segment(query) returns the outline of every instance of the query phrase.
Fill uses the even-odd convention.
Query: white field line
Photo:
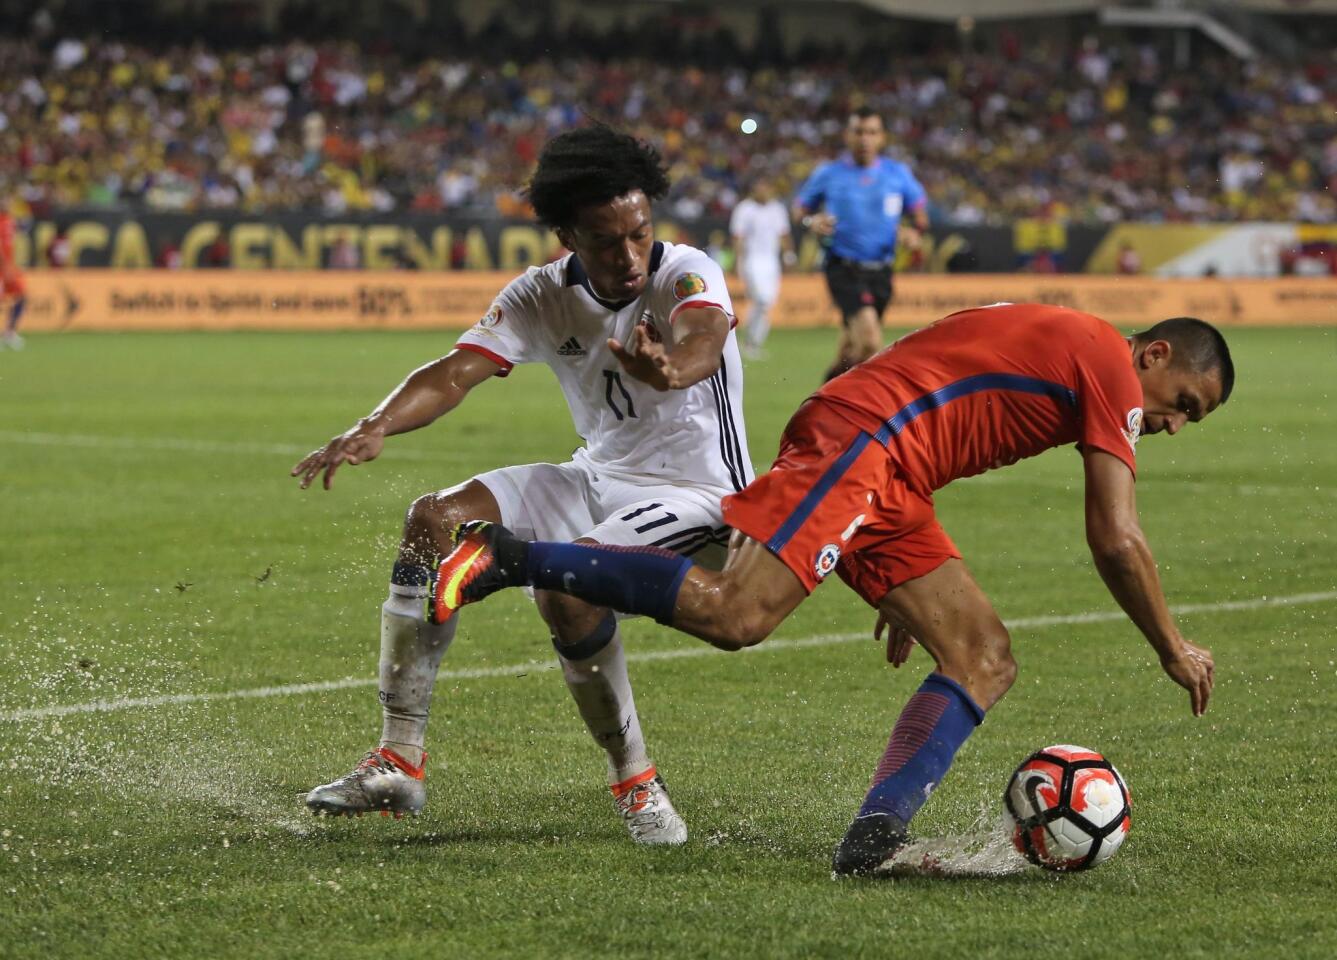
[[[302,458],[319,446],[239,441],[218,441],[166,436],[153,438],[0,430],[0,443],[19,443],[41,446],[107,449],[142,450],[159,450],[194,453],[247,454],[270,454]],[[466,459],[463,455],[444,452],[436,453],[390,447],[382,454],[382,458],[443,462],[462,462]]]
[[[0,714],[0,720],[13,722],[46,719],[86,713],[102,713],[133,709],[207,702],[278,697],[375,686],[377,678],[345,678],[338,680],[213,692],[118,699],[12,710]],[[1337,601],[1337,590],[1234,601],[1180,605],[1173,608],[1175,614],[1215,613],[1323,603]],[[494,667],[440,671],[438,679],[448,680],[514,677],[556,670],[558,665],[554,659]],[[1117,611],[1097,611],[1076,614],[1031,616],[1007,621],[1009,629],[1014,630],[1062,625],[1095,623],[1122,620],[1126,615]],[[869,631],[772,640],[742,652],[750,654],[809,648],[870,639]],[[628,655],[628,662],[650,662],[691,658],[713,654],[713,648],[703,645]]]
[[[160,450],[176,452],[211,454],[246,454],[302,457],[317,447],[293,444],[211,440],[166,436],[149,438],[4,430],[0,430],[0,443],[20,443],[37,446],[122,450]],[[1337,495],[1337,487],[1321,487],[1298,484],[1227,484],[1208,481],[1160,480],[1154,476],[1140,480],[1141,485],[1171,483],[1176,490],[1215,493],[1225,491],[1239,496],[1270,497],[1302,495],[1329,498]],[[1034,477],[992,471],[957,482],[996,485],[1021,485],[1078,490],[1082,481],[1079,475],[1071,479]],[[404,449],[391,446],[382,454],[382,458],[445,463],[464,463],[469,457],[448,451],[433,452]],[[758,472],[764,472],[768,463],[754,465]]]

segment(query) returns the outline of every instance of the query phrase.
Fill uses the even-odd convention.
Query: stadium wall
[[[465,329],[485,315],[495,295],[514,275],[503,271],[416,272],[404,271],[272,271],[251,273],[243,284],[229,271],[133,271],[100,269],[35,270],[28,274],[29,306],[27,329],[38,331],[239,330]],[[897,279],[897,298],[887,317],[890,326],[920,326],[959,309],[1000,301],[1058,303],[1096,314],[1120,326],[1137,327],[1168,316],[1193,315],[1221,325],[1323,325],[1337,323],[1337,282],[1327,278],[1228,279],[1165,279],[1134,277],[910,274]],[[775,325],[792,327],[834,325],[837,319],[821,276],[816,274],[786,275],[774,316]],[[745,315],[742,290],[734,289],[736,308]]]
[[[16,253],[21,264],[45,267],[51,240],[64,231],[71,266],[140,269],[162,264],[170,251],[184,269],[214,265],[249,270],[309,270],[328,266],[334,247],[343,241],[366,269],[477,270],[520,270],[558,255],[559,247],[554,235],[529,221],[485,217],[404,215],[327,217],[298,213],[259,216],[242,214],[126,213],[97,211],[64,213],[35,221],[19,234]],[[1337,250],[1337,225],[1305,225],[1289,223],[1071,225],[1058,220],[1022,219],[1005,226],[934,226],[922,251],[901,250],[899,270],[997,273],[1044,268],[1064,273],[1114,274],[1121,251],[1130,246],[1140,259],[1142,272],[1162,276],[1276,276],[1289,269],[1286,254],[1303,248]],[[656,222],[659,238],[709,248],[724,248],[728,242],[727,222],[710,218],[687,222],[660,215]],[[798,236],[799,269],[815,269],[822,252],[816,236]]]

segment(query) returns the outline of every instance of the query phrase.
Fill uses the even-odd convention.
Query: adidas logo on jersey
[[[587,353],[586,349],[581,346],[576,338],[573,336],[569,338],[558,348],[557,353],[562,356],[585,356]]]

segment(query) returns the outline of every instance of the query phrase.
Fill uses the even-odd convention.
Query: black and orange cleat
[[[493,522],[475,520],[459,525],[454,534],[455,548],[439,565],[435,582],[427,603],[427,618],[434,624],[443,624],[462,606],[479,601],[505,587],[524,585],[528,545],[516,537],[505,527]]]
[[[897,817],[889,813],[873,813],[856,817],[834,853],[832,867],[835,876],[867,876],[875,871],[907,843],[908,835],[906,825]]]

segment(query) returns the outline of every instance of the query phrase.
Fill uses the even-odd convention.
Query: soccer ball
[[[1125,840],[1130,828],[1130,794],[1119,772],[1101,754],[1078,746],[1057,744],[1033,753],[1015,771],[1003,796],[1013,844],[1032,863],[1053,871],[1074,871],[1088,869],[1110,858]]]

